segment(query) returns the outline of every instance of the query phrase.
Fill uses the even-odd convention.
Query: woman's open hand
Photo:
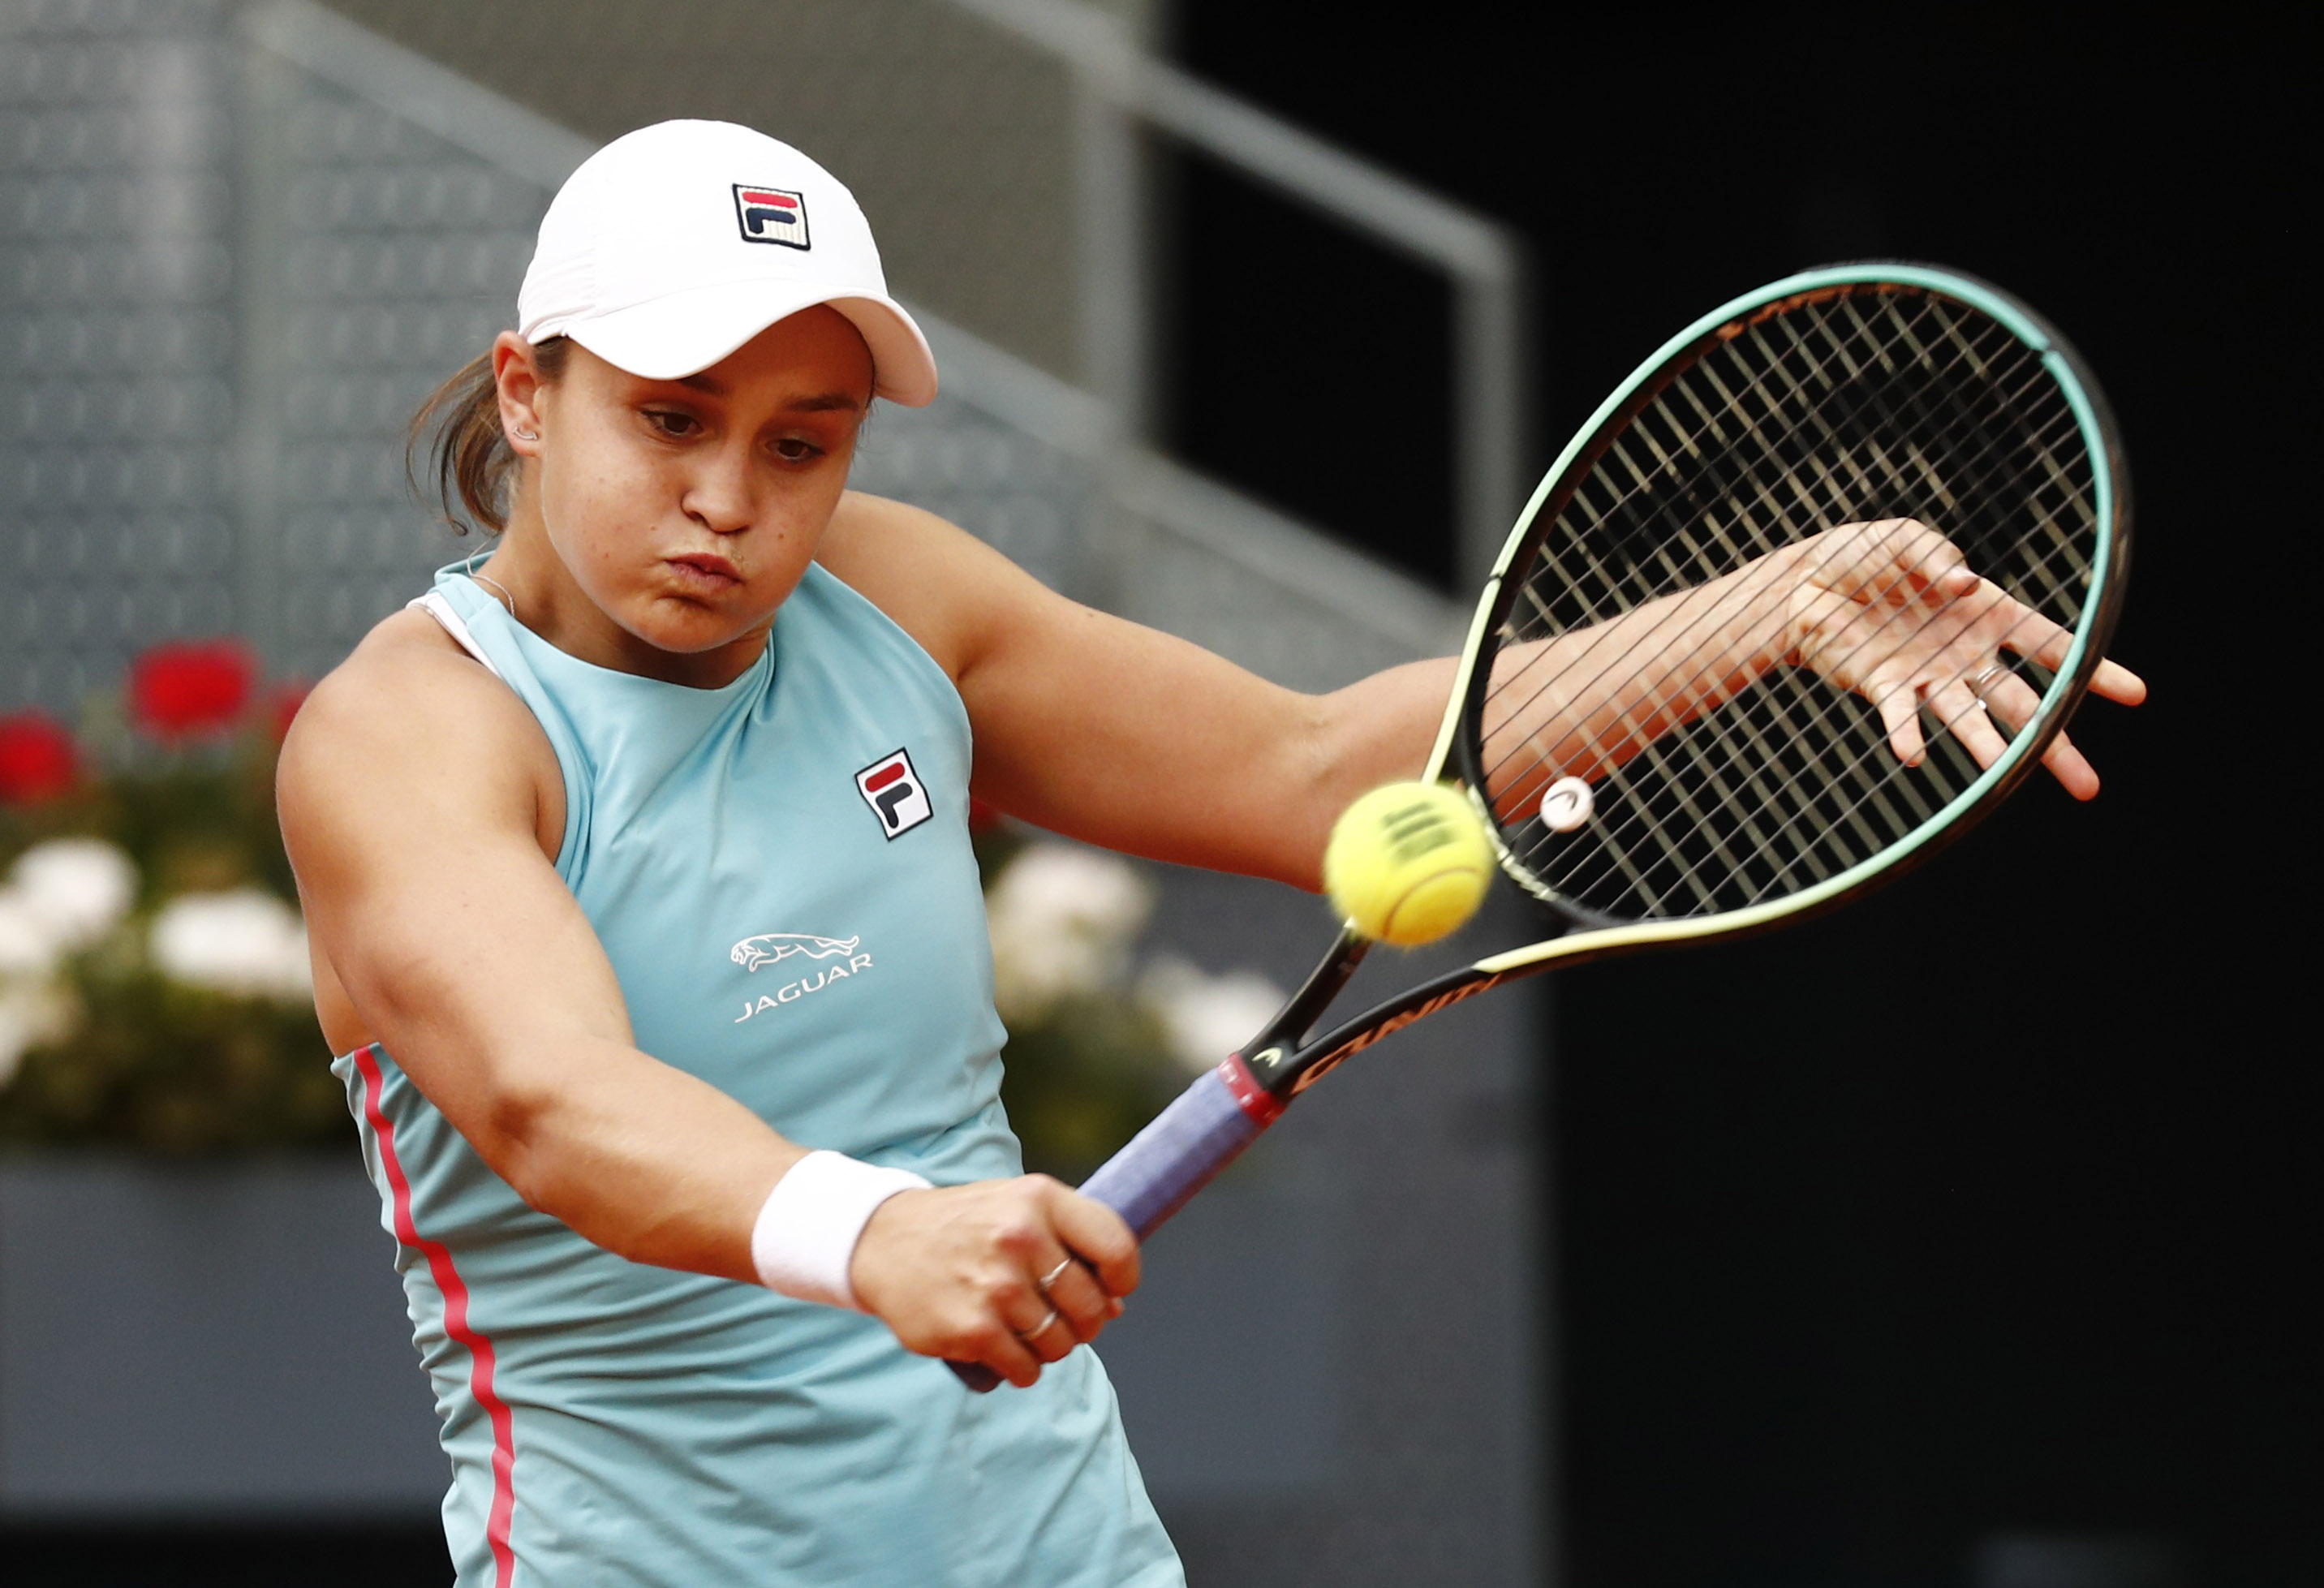
[[[882,1203],[864,1227],[852,1260],[850,1278],[859,1301],[890,1325],[905,1347],[922,1354],[989,1366],[1019,1388],[1035,1383],[1042,1368],[1098,1334],[1139,1283],[1140,1261],[1137,1240],[1118,1214],[1045,1175],[902,1193]]]
[[[2072,634],[1970,570],[1959,549],[1937,531],[1913,519],[1895,519],[1840,525],[1766,560],[1793,582],[1784,607],[1787,660],[1868,698],[1879,712],[1895,752],[1907,765],[1919,765],[1925,750],[1918,713],[1923,708],[1963,743],[1980,766],[1989,767],[2005,752],[2011,734],[2032,716],[2041,696],[1999,660],[2004,649],[2054,669],[2064,663]],[[2043,763],[2074,798],[2088,800],[2099,790],[2098,774],[2061,731],[2044,752]],[[2090,682],[2092,692],[2124,705],[2137,705],[2146,695],[2143,679],[2111,660],[2101,660]]]

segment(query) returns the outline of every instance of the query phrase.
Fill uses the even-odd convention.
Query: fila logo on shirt
[[[737,183],[732,188],[742,239],[749,243],[769,244],[805,250],[810,249],[809,227],[802,193],[759,185]]]
[[[932,818],[934,806],[905,749],[899,749],[854,774],[857,789],[880,822],[883,833],[890,841]]]

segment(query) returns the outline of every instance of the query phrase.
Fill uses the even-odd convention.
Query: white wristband
[[[796,1163],[777,1183],[758,1214],[752,1234],[752,1254],[756,1273],[766,1288],[796,1298],[860,1310],[849,1276],[850,1262],[862,1230],[876,1209],[892,1196],[906,1190],[930,1187],[931,1182],[910,1171],[876,1167],[830,1150],[813,1150]]]

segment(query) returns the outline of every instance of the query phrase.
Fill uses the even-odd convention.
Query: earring
[[[540,439],[536,432],[527,429],[519,429],[512,432],[516,439],[530,442],[538,442]]]

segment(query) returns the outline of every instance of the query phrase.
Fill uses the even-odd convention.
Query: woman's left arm
[[[1874,704],[1899,762],[1918,765],[1925,752],[1920,716],[1924,709],[1988,767],[2008,745],[1996,722],[2015,731],[2038,707],[2040,695],[1999,660],[2006,650],[2055,669],[2064,663],[2072,634],[1976,574],[1950,540],[1918,520],[1896,519],[1844,523],[1759,558],[1720,578],[1647,602],[1609,621],[1501,651],[1484,715],[1486,764],[1531,770],[1494,782],[1496,801],[1518,811],[1560,774],[1598,780],[1663,734],[1714,709],[1780,667],[1802,667]],[[2045,749],[2043,763],[2074,799],[2095,798],[2098,776],[2062,732]],[[2144,698],[2144,682],[2121,665],[2102,659],[2090,679],[2093,692],[2126,706]]]
[[[834,520],[820,559],[911,632],[957,682],[975,730],[975,791],[998,808],[1067,836],[1151,858],[1273,878],[1314,891],[1332,823],[1359,793],[1422,770],[1455,676],[1452,658],[1406,663],[1323,696],[1305,696],[1269,683],[1194,645],[1065,600],[942,519],[895,503],[851,494]],[[1874,701],[1901,759],[1920,759],[1919,708],[1932,706],[1984,762],[2006,745],[1979,712],[1973,728],[1962,720],[1978,668],[2002,646],[2055,664],[2064,632],[1974,576],[1942,536],[1909,520],[1840,526],[1720,578],[1543,644],[1503,651],[1495,676],[1536,675],[1553,687],[1516,688],[1487,725],[1489,760],[1506,761],[1526,742],[1546,767],[1593,778],[1623,762],[1655,737],[1711,709],[1777,666],[1803,665]],[[2044,761],[2078,799],[2096,793],[2097,776],[2061,734]],[[2135,674],[2106,661],[2092,684],[2098,694],[2134,705],[2145,691]],[[2011,676],[1991,691],[1996,716],[2031,710],[2030,689]]]

